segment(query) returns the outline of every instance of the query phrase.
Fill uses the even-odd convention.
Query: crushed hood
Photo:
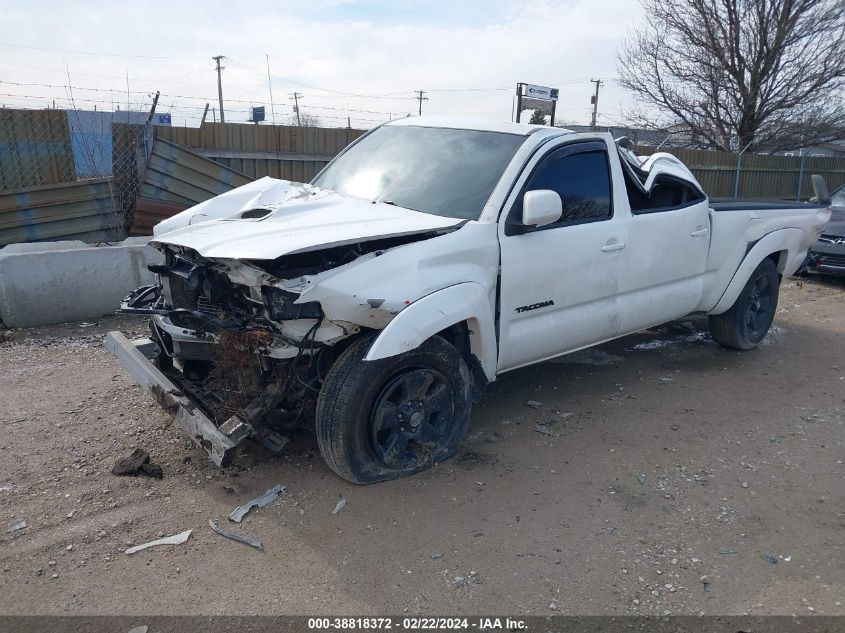
[[[152,244],[175,245],[192,249],[204,257],[228,259],[275,259],[284,255],[309,251],[356,242],[457,228],[466,220],[423,213],[383,203],[372,203],[303,184],[264,178],[265,188],[256,188],[254,182],[184,211],[179,222],[172,223],[182,227],[164,232],[157,226]],[[197,211],[202,212],[201,221],[189,223],[198,216]],[[235,193],[252,185],[251,191]],[[208,219],[211,214],[220,219]]]

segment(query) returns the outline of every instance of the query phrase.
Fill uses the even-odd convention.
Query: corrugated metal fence
[[[745,154],[740,159],[738,197],[786,199],[807,199],[813,195],[810,176],[815,173],[824,176],[831,191],[845,183],[845,158],[838,157],[784,156]],[[737,173],[737,154],[704,150],[671,148],[662,148],[659,150],[673,154],[683,161],[692,171],[710,197],[733,197]],[[650,155],[656,150],[652,147],[635,147],[639,154]]]
[[[366,131],[357,129],[280,126],[228,123],[206,123],[200,128],[160,128],[156,130],[158,137],[192,150],[202,156],[212,159],[254,179],[266,176],[300,182],[309,182],[329,160]]]
[[[0,109],[0,191],[75,181],[76,175],[68,118],[65,111],[51,110],[28,110]]]
[[[109,178],[97,178],[71,182],[46,185],[15,190],[0,191],[0,246],[13,243],[65,239],[73,239],[94,242],[121,239],[123,231],[121,214],[113,212],[111,183]]]

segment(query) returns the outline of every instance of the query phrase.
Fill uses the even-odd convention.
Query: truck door
[[[620,288],[621,334],[626,334],[682,317],[695,309],[701,299],[703,291],[703,279],[710,242],[710,228],[709,205],[705,196],[690,183],[667,176],[658,176],[648,197],[629,187],[631,215],[627,253],[628,260]]]
[[[606,142],[600,141],[560,143],[534,156],[518,180],[503,212],[499,227],[501,258],[499,334],[499,372],[511,369],[615,337],[619,328],[618,288],[624,272],[624,261],[629,215],[626,207],[620,214],[614,207],[613,183]],[[521,224],[523,195],[532,190],[553,190],[561,196],[563,213],[558,221],[542,227],[527,227]]]

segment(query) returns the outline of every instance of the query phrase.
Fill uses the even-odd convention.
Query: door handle
[[[760,216],[755,214],[749,217],[749,221],[761,221],[764,219]]]
[[[610,252],[624,249],[626,246],[626,242],[615,242],[607,244],[601,248],[601,252]]]
[[[695,230],[690,234],[693,237],[697,237],[705,235],[709,232],[709,228],[703,228]]]

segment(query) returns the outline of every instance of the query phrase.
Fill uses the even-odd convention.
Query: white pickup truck
[[[277,448],[284,441],[277,431],[297,421],[315,421],[318,445],[330,469],[351,482],[367,483],[416,473],[455,454],[469,424],[471,404],[500,374],[692,314],[708,314],[714,340],[742,351],[756,346],[767,333],[775,312],[780,281],[799,268],[829,217],[824,181],[815,177],[820,204],[709,200],[690,171],[671,154],[637,157],[606,133],[573,133],[562,129],[461,119],[419,118],[393,122],[371,130],[337,156],[309,185],[265,178],[193,207],[157,226],[151,244],[164,254],[155,285],[136,290],[123,303],[122,312],[151,314],[151,338],[132,342],[113,332],[106,343],[139,382],[150,389],[216,462],[222,464],[241,441],[252,435]]]

